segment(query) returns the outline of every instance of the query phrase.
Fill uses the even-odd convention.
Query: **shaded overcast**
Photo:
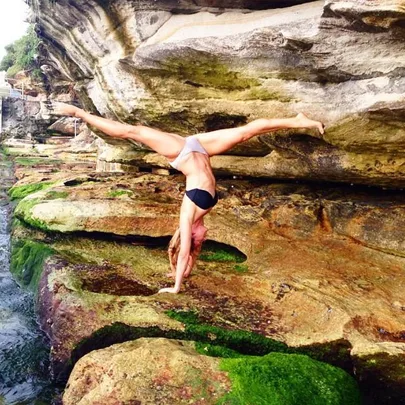
[[[4,48],[7,45],[22,37],[25,33],[28,27],[28,23],[24,22],[28,19],[29,13],[29,9],[26,3],[22,0],[0,0],[0,60],[3,58],[6,52]]]

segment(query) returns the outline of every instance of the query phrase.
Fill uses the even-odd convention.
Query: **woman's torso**
[[[186,190],[189,190],[197,188],[207,191],[213,196],[215,195],[216,182],[212,170],[209,156],[198,152],[191,152],[184,157],[178,167],[178,168],[186,177]]]

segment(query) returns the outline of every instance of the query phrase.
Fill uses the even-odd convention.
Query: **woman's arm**
[[[166,292],[173,293],[178,293],[180,289],[183,278],[188,266],[189,258],[190,254],[192,230],[192,220],[188,217],[183,217],[180,221],[180,250],[178,255],[177,262],[175,278],[175,286],[170,288],[164,288],[158,291],[161,293]]]

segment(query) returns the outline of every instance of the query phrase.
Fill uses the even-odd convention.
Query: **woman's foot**
[[[301,113],[299,113],[296,117],[297,123],[297,127],[302,128],[316,128],[321,133],[319,134],[324,134],[324,126],[321,122],[309,119],[305,114]]]

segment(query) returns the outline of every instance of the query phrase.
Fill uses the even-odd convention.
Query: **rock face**
[[[240,125],[256,118],[292,116],[301,111],[326,123],[325,136],[308,131],[280,131],[263,135],[211,160],[218,181],[219,203],[206,219],[214,254],[224,245],[240,255],[227,261],[202,258],[179,296],[156,295],[156,290],[171,283],[166,280],[167,260],[164,251],[138,245],[153,243],[163,248],[175,228],[184,186],[180,177],[135,174],[87,173],[76,161],[81,145],[79,138],[70,150],[75,156],[55,147],[54,156],[45,148],[37,151],[72,163],[18,167],[17,174],[20,181],[11,193],[22,198],[16,208],[15,250],[13,255],[16,277],[30,285],[39,285],[38,299],[42,327],[51,338],[53,374],[63,380],[71,365],[91,350],[146,336],[194,340],[249,354],[264,355],[273,350],[303,352],[355,372],[367,404],[404,404],[405,325],[403,292],[405,261],[404,228],[405,112],[404,1],[224,1],[30,0],[43,45],[42,60],[52,74],[52,97],[78,98],[86,108],[100,115],[134,124],[141,123],[184,135]],[[141,145],[111,139],[99,132],[97,167],[99,172],[169,169],[166,161]],[[85,382],[78,380],[68,388],[74,404],[85,391]],[[94,157],[94,142],[86,159]],[[98,385],[94,382],[94,395],[100,395]],[[248,181],[231,176],[250,176]],[[36,263],[31,269],[24,261]]]
[[[45,189],[30,194],[19,202],[15,212],[19,219],[46,232],[59,232],[56,238],[21,229],[15,231],[14,238],[22,242],[13,252],[17,264],[33,250],[26,241],[34,239],[54,250],[45,263],[38,294],[41,324],[51,340],[53,373],[57,379],[65,379],[70,359],[76,360],[89,351],[114,343],[143,336],[207,339],[207,334],[215,343],[219,332],[191,333],[186,322],[169,319],[167,310],[195,311],[202,321],[216,327],[247,331],[278,340],[297,350],[308,351],[349,370],[354,368],[364,391],[370,393],[371,402],[395,403],[403,389],[403,382],[397,378],[403,364],[405,319],[403,314],[404,248],[402,242],[404,203],[403,196],[392,191],[384,197],[371,190],[356,191],[351,188],[282,184],[267,185],[248,181],[222,180],[218,185],[220,200],[216,208],[206,219],[210,240],[238,248],[245,263],[232,257],[229,262],[201,260],[179,296],[156,295],[157,290],[171,282],[166,279],[168,264],[165,252],[132,245],[150,243],[153,237],[167,237],[154,243],[165,247],[177,224],[177,208],[180,204],[183,186],[180,178],[147,174],[140,176],[111,174],[65,175],[47,173],[46,180],[31,170],[14,188],[12,193],[39,180],[47,184]],[[29,283],[38,276],[29,276],[25,266],[20,267],[20,278]],[[384,389],[390,386],[390,395]],[[249,340],[244,347],[253,345]]]
[[[142,339],[113,346],[107,349],[93,352],[81,359],[71,376],[63,400],[64,405],[129,404],[161,405],[178,404],[212,405],[220,403],[246,403],[252,401],[258,405],[287,405],[295,403],[298,394],[303,401],[309,400],[313,403],[341,403],[347,405],[356,405],[360,403],[360,399],[352,379],[342,371],[302,356],[273,353],[261,359],[256,358],[230,359],[223,360],[202,355],[194,343],[190,342],[161,339]],[[305,390],[301,390],[304,381]]]
[[[3,124],[2,130],[9,136],[15,138],[23,138],[40,136],[44,134],[51,121],[49,118],[44,118],[40,116],[40,105],[38,101],[26,101],[19,99],[7,98],[3,100]],[[33,119],[33,117],[38,117],[38,119]]]
[[[99,403],[108,404],[121,403],[144,404],[172,404],[177,403],[212,404],[230,389],[230,383],[227,373],[219,371],[219,359],[200,355],[195,351],[193,342],[177,342],[164,339],[146,339],[142,338],[132,342],[128,342],[99,351],[94,352],[83,359],[71,376],[63,401],[64,405],[94,404]]]
[[[328,125],[324,139],[315,142],[288,134],[280,139],[267,135],[234,152],[247,158],[229,158],[220,168],[227,172],[247,175],[271,178],[293,178],[366,184],[402,188],[404,184],[404,96],[404,10],[402,1],[365,2],[329,1],[280,1],[202,2],[180,1],[130,2],[126,0],[113,1],[44,1],[32,0],[31,4],[47,51],[45,62],[59,72],[54,81],[56,87],[75,82],[75,90],[87,108],[95,110],[106,116],[132,123],[139,122],[169,131],[187,134],[243,124],[253,118],[289,116],[304,111]],[[249,156],[260,156],[257,172],[252,172]],[[99,157],[108,163],[115,163],[114,158]],[[138,161],[145,156],[141,152]]]

